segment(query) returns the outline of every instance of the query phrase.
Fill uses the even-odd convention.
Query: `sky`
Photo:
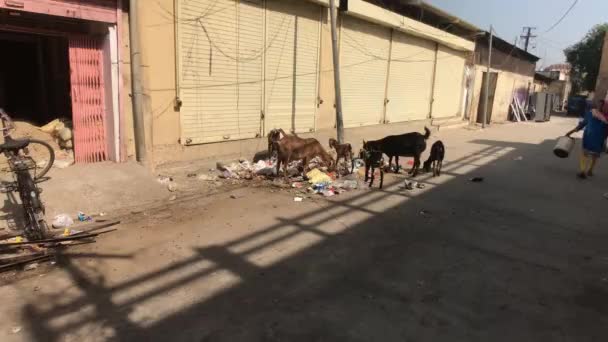
[[[557,22],[573,3],[573,0],[426,0],[430,3],[487,31],[492,24],[496,33],[500,38],[513,43],[516,36],[521,35],[523,26],[532,26],[538,28],[533,32],[540,37],[532,40],[530,52],[542,59],[536,64],[538,68],[565,61],[563,49],[581,40],[591,27],[597,24],[608,22],[608,0],[580,0],[560,24],[550,31],[545,33],[553,24]]]

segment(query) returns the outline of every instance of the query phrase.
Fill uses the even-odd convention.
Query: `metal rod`
[[[488,104],[490,76],[491,60],[492,53],[493,31],[492,25],[490,25],[490,29],[489,33],[490,33],[488,48],[488,57],[487,62],[486,81],[485,88],[484,105],[482,128],[485,128],[487,123]]]
[[[133,119],[136,157],[137,161],[143,164],[147,164],[147,152],[146,148],[145,135],[143,105],[143,90],[141,74],[141,60],[140,43],[138,19],[139,15],[138,8],[138,0],[129,0],[129,28],[130,50],[131,83],[132,89],[132,97]]]
[[[45,260],[50,258],[54,256],[52,255],[44,255],[40,256],[37,256],[32,258],[19,261],[8,264],[2,265],[0,267],[0,272],[2,272],[12,268],[26,264],[32,262]]]
[[[112,232],[118,229],[112,229],[105,231],[87,234],[76,234],[72,236],[55,238],[47,239],[32,241],[17,242],[9,243],[4,243],[0,244],[0,248],[5,247],[19,246],[23,245],[42,244],[58,242],[78,240],[97,236],[102,234]]]
[[[339,143],[344,143],[344,131],[342,107],[341,95],[340,76],[339,57],[337,31],[337,10],[335,0],[330,0],[330,12],[331,30],[332,42],[333,64],[334,78],[335,94],[336,116],[336,121],[337,139]]]

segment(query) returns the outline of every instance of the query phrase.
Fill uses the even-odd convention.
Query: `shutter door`
[[[281,128],[298,132],[314,132],[317,95],[317,82],[321,8],[314,4],[302,1],[268,0],[266,16],[266,44],[268,48],[266,56],[265,77],[266,81],[265,96],[265,128],[266,132],[276,128]]]
[[[465,61],[465,53],[451,49],[445,46],[439,45],[437,55],[437,60],[433,108],[432,118],[440,118],[453,117],[459,115],[461,110],[461,103],[463,91],[463,84]]]
[[[390,71],[387,91],[388,99],[386,116],[387,122],[398,122],[425,119],[429,117],[432,88],[432,82],[435,54],[435,43],[430,41],[411,36],[398,32],[394,32],[391,51]]]
[[[383,118],[385,93],[390,41],[390,29],[351,17],[344,16],[342,25],[340,43],[342,92],[344,123],[345,127],[356,127],[381,123]]]
[[[73,121],[75,161],[81,163],[100,162],[108,159],[108,144],[106,140],[106,118],[104,74],[103,64],[104,60],[101,39],[89,37],[78,37],[74,36],[69,38],[69,57],[71,80],[72,117]]]
[[[232,0],[192,0],[179,2],[178,42],[180,59],[180,84],[182,143],[193,144],[259,137],[261,126],[260,116],[262,103],[262,58],[264,46],[263,7],[263,0],[236,1]]]

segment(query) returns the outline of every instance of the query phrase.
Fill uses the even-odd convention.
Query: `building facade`
[[[534,79],[536,62],[539,58],[505,41],[498,37],[494,36],[490,69],[487,117],[487,123],[495,122],[499,123],[510,120],[510,106],[516,97],[524,105],[534,88]],[[482,123],[484,109],[489,39],[489,33],[486,32],[476,40],[474,67],[473,96],[469,110],[470,116],[472,122]]]
[[[17,119],[41,125],[56,118],[65,118],[73,123],[73,153],[77,162],[118,161],[127,159],[130,142],[130,106],[127,99],[130,85],[124,66],[129,61],[128,28],[122,2],[118,0],[20,0],[0,2],[0,45],[2,49],[0,68],[0,106]]]
[[[263,139],[270,130],[278,128],[299,133],[314,133],[335,129],[335,101],[328,1],[262,0],[160,0],[152,4],[140,4],[140,33],[143,63],[148,151],[153,152],[155,163],[244,154],[264,147]],[[364,1],[341,1],[339,28],[340,71],[344,122],[346,128],[445,118],[463,117],[466,62],[474,48],[473,42]]]

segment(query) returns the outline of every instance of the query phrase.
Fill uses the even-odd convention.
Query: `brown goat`
[[[319,157],[327,164],[329,169],[333,169],[333,160],[329,154],[325,151],[320,143],[315,138],[311,138],[306,142],[304,143],[290,139],[282,139],[278,142],[274,142],[275,148],[278,152],[277,167],[277,174],[279,176],[281,164],[284,164],[284,176],[286,176],[287,165],[291,162],[297,160],[302,160],[304,168],[304,175],[305,173],[309,162],[315,157]]]
[[[330,138],[329,141],[329,147],[334,149],[336,152],[336,159],[335,161],[337,169],[340,158],[344,158],[345,164],[349,159],[351,162],[351,168],[349,173],[352,173],[354,169],[354,160],[353,156],[352,147],[350,143],[339,144],[336,139]]]

